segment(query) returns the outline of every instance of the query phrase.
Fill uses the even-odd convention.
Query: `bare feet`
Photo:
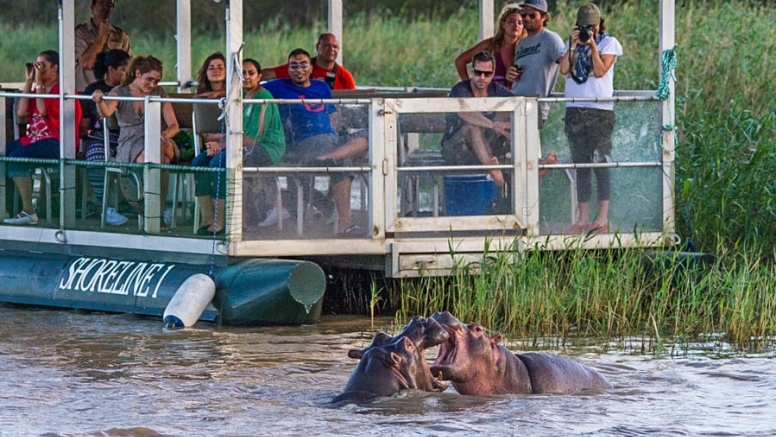
[[[504,180],[503,175],[501,170],[497,169],[489,170],[489,172],[494,182],[498,187],[502,187],[504,184]],[[489,165],[498,165],[499,163],[498,159],[495,156],[490,159]]]

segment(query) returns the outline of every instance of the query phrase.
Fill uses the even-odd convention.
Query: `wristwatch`
[[[45,90],[45,85],[44,85],[39,84],[35,86],[35,88],[36,90],[43,89]]]

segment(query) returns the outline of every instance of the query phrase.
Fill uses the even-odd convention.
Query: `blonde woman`
[[[498,19],[498,29],[496,35],[480,42],[460,55],[455,60],[455,65],[461,80],[469,80],[467,65],[472,62],[473,56],[482,51],[487,51],[493,54],[496,61],[495,70],[493,81],[511,89],[512,82],[506,79],[506,72],[514,62],[516,43],[527,34],[523,26],[520,6],[515,3],[509,3],[502,9]]]

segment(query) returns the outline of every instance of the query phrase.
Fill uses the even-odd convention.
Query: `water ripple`
[[[357,362],[346,357],[348,350],[368,346],[376,329],[396,332],[391,320],[381,319],[373,329],[367,319],[350,317],[327,318],[320,325],[297,328],[227,328],[206,324],[182,331],[165,331],[160,320],[125,315],[56,311],[0,306],[0,370],[0,435],[83,436],[178,436],[201,435],[226,436],[278,435],[291,436],[380,436],[388,435],[457,436],[485,435],[640,436],[652,435],[757,436],[776,435],[776,376],[773,353],[742,355],[719,345],[698,344],[699,350],[685,348],[681,356],[662,358],[591,341],[567,342],[561,351],[601,371],[614,385],[614,389],[566,396],[460,396],[451,388],[439,395],[410,390],[367,406],[329,407],[328,402],[342,390]],[[641,347],[645,339],[619,340]],[[520,351],[519,341],[509,345]],[[547,339],[547,344],[558,344],[557,340]],[[426,357],[433,360],[435,348]]]

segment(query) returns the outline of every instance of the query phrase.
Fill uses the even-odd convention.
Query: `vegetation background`
[[[717,255],[714,270],[698,281],[672,275],[646,281],[640,255],[616,257],[591,253],[576,254],[560,259],[536,258],[511,269],[503,258],[495,257],[483,267],[489,274],[474,279],[461,277],[452,282],[434,279],[405,288],[403,297],[391,296],[383,302],[405,315],[422,314],[441,306],[456,310],[459,317],[506,330],[537,335],[576,331],[607,335],[636,331],[684,335],[723,331],[741,345],[757,344],[776,333],[776,319],[770,316],[776,307],[774,252],[776,248],[776,85],[772,76],[776,68],[776,11],[772,0],[726,1],[687,0],[676,4],[677,66],[676,70],[677,166],[677,230],[685,241],[692,240],[700,250]],[[345,0],[346,26],[342,38],[344,62],[361,85],[450,87],[457,79],[453,63],[455,56],[477,42],[477,1]],[[245,53],[267,66],[281,63],[290,49],[301,46],[312,50],[317,35],[325,29],[326,0],[299,0],[285,2],[245,1]],[[623,43],[624,55],[617,63],[616,89],[656,90],[659,84],[658,0],[599,1],[610,32]],[[57,47],[56,4],[53,0],[1,1],[0,82],[23,81],[24,63],[42,50]],[[174,0],[155,2],[117,1],[113,22],[130,33],[134,52],[155,54],[166,63],[165,79],[173,80],[175,63]],[[193,0],[193,68],[210,53],[224,48],[222,2]],[[582,1],[551,1],[551,28],[566,37]],[[547,268],[569,274],[569,281],[554,281],[545,274]],[[88,0],[78,0],[78,22],[88,19]],[[529,303],[518,300],[525,295],[535,296]],[[515,289],[532,290],[530,294],[514,294]],[[554,91],[562,91],[564,84],[561,79]],[[593,288],[615,294],[592,293]]]

